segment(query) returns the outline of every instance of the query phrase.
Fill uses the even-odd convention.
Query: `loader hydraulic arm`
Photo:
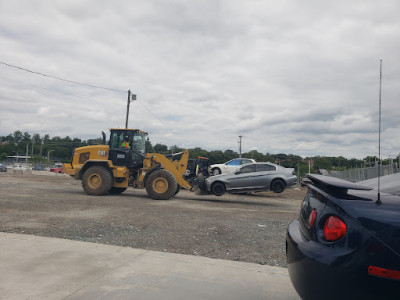
[[[143,162],[143,170],[146,171],[151,169],[158,164],[159,164],[166,170],[172,173],[174,176],[178,185],[182,188],[190,190],[192,188],[190,184],[183,178],[183,176],[187,168],[188,159],[190,155],[186,149],[182,154],[180,160],[174,160],[172,161],[165,156],[161,154],[157,153],[150,153],[146,154],[146,157]]]

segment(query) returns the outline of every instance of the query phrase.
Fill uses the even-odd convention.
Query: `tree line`
[[[27,155],[31,157],[30,162],[35,163],[43,163],[49,161],[71,162],[72,153],[74,148],[89,145],[102,144],[102,138],[98,138],[86,140],[82,140],[78,138],[72,138],[68,136],[62,138],[58,136],[51,137],[47,134],[41,136],[37,134],[32,135],[27,132],[16,131],[6,136],[0,136],[0,161],[5,161],[8,156],[23,155]],[[333,170],[344,170],[358,167],[373,166],[378,157],[373,156],[369,156],[363,159],[348,159],[342,156],[336,157],[317,156],[303,158],[299,155],[279,153],[277,154],[263,153],[253,150],[249,152],[242,153],[242,157],[251,158],[261,162],[273,162],[283,166],[294,168],[301,174],[307,173],[308,171],[315,172],[320,169]],[[198,147],[189,150],[190,158],[202,157],[206,157],[210,160],[210,164],[222,163],[230,160],[239,157],[239,153],[229,149],[224,151],[219,150],[208,151]],[[177,146],[168,146],[159,142],[153,146],[150,141],[146,141],[146,152],[151,153],[171,154],[183,151],[184,149]],[[383,164],[388,164],[388,161],[384,161]]]

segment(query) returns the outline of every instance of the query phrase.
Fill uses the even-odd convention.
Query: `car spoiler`
[[[344,180],[338,178],[320,175],[314,174],[307,174],[305,180],[304,178],[301,185],[305,185],[312,184],[323,189],[332,189],[332,188],[341,190],[343,192],[341,193],[346,193],[348,189],[357,190],[364,190],[368,191],[374,189],[370,187],[357,184]]]

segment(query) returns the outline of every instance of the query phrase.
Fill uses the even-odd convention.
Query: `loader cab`
[[[145,145],[147,133],[143,131],[135,129],[110,129],[110,139],[108,144],[110,148],[109,153],[109,159],[117,166],[125,166],[129,168],[141,168],[143,165],[143,159],[146,153],[145,150]]]

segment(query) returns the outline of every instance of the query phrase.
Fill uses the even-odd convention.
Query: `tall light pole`
[[[49,161],[51,151],[52,152],[56,150],[50,150],[49,152],[48,150],[47,157],[48,163]]]
[[[242,137],[244,137],[240,135],[239,138],[239,143],[238,141],[239,145],[239,158],[241,158],[242,146]]]
[[[16,157],[15,163],[19,162],[18,161],[18,159],[19,155],[18,152],[14,151],[12,152],[17,154]]]
[[[135,101],[136,100],[136,96],[135,94],[131,94],[131,93],[130,89],[128,92],[127,107],[126,118],[126,122],[125,129],[129,128],[128,127],[128,123],[129,113],[130,103],[131,101]]]

